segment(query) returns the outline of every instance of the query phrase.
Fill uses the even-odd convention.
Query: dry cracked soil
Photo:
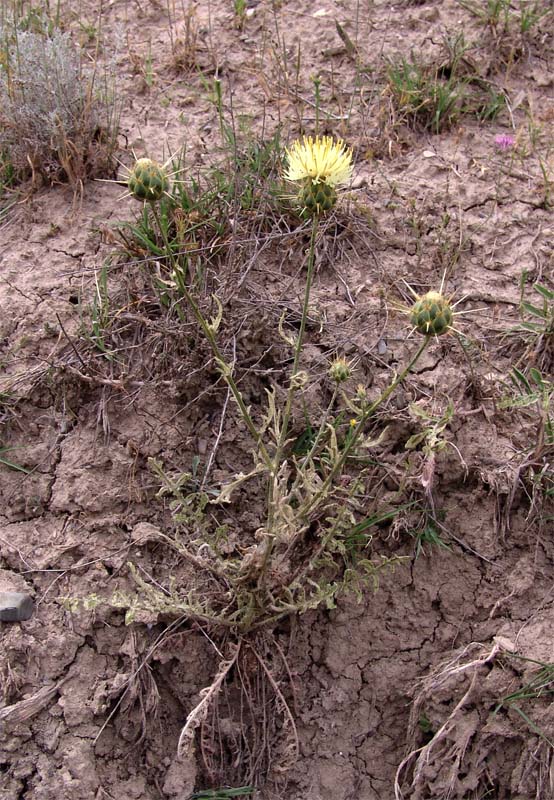
[[[90,180],[81,187],[42,185],[23,192],[2,218],[0,260],[0,456],[0,586],[33,596],[34,615],[23,622],[0,622],[0,786],[1,800],[152,800],[234,796],[221,790],[252,784],[254,797],[312,800],[543,799],[554,797],[554,715],[550,701],[554,672],[553,408],[554,302],[534,287],[554,288],[554,10],[549,2],[500,4],[508,16],[491,22],[491,2],[304,0],[190,3],[148,0],[62,1],[59,18],[88,62],[113,72],[120,113],[119,158],[127,166],[143,154],[160,160],[185,149],[183,183],[224,159],[222,119],[240,141],[291,141],[315,130],[345,139],[354,152],[354,176],[319,239],[303,367],[318,378],[304,387],[303,406],[295,409],[295,433],[300,434],[306,416],[321,414],[327,359],[337,352],[356,362],[352,383],[381,389],[418,344],[396,304],[409,301],[408,283],[419,293],[440,287],[457,302],[456,334],[436,339],[377,419],[372,457],[377,465],[366,508],[403,508],[371,530],[371,557],[403,555],[402,563],[379,574],[379,586],[341,596],[335,606],[292,615],[258,638],[226,680],[226,692],[196,732],[195,748],[178,758],[177,746],[184,721],[229,654],[230,641],[186,616],[140,611],[132,618],[110,598],[136,594],[145,583],[187,592],[196,572],[162,536],[178,527],[151,458],[175,476],[209,466],[209,486],[216,487],[251,464],[251,443],[190,317],[166,327],[150,308],[139,266],[149,255],[138,247],[125,260],[117,224],[140,217],[139,205],[117,184]],[[205,259],[206,286],[224,298],[223,346],[239,370],[248,405],[260,415],[268,386],[285,386],[291,351],[279,334],[279,319],[297,320],[302,302],[306,228],[266,229],[267,220],[236,218],[222,235],[216,260]],[[229,528],[229,553],[260,526],[263,507],[255,485],[245,489],[217,519]],[[460,94],[443,114],[432,93],[445,88]],[[393,64],[406,66],[408,87],[394,87]],[[105,341],[98,341],[99,298],[105,301]],[[418,69],[430,79],[425,97],[417,94]],[[521,15],[537,11],[527,31]],[[514,367],[529,383],[512,381]]]

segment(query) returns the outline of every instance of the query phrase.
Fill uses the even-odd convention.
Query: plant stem
[[[360,421],[338,459],[325,479],[319,491],[302,510],[301,515],[303,519],[316,507],[322,497],[324,497],[335,479],[341,472],[351,451],[361,435],[363,426],[380,406],[387,400],[397,387],[405,378],[417,362],[428,345],[432,337],[426,336],[417,351],[408,364],[402,371],[372,404],[363,411]]]
[[[369,418],[377,409],[392,393],[396,388],[405,378],[415,365],[428,345],[431,338],[430,336],[425,336],[422,343],[408,364],[389,386],[383,391],[382,395],[365,410],[362,415],[361,424],[365,423]],[[352,443],[354,443],[356,437],[353,437]]]
[[[315,262],[315,245],[319,221],[319,217],[316,213],[313,217],[310,244],[307,267],[307,271],[300,327],[295,346],[293,365],[287,397],[275,460],[277,466],[280,462],[283,448],[287,439],[292,403],[295,392],[298,387],[295,380],[299,372],[298,368],[301,354],[308,313],[310,295]]]
[[[290,491],[291,496],[298,486],[299,478],[304,472],[305,468],[313,457],[324,433],[330,414],[335,402],[339,389],[339,385],[336,384],[330,401],[326,409],[315,438],[309,452],[306,454],[297,468],[298,474]]]
[[[299,365],[308,313],[310,295],[315,263],[315,247],[319,222],[319,214],[313,216],[304,295],[299,333],[295,344],[294,359],[283,417],[273,461],[273,467],[270,472],[268,488],[268,516],[267,523],[268,539],[260,571],[258,586],[262,586],[267,568],[275,542],[275,538],[272,534],[274,519],[274,502],[276,482],[283,456],[283,452],[286,445],[291,413],[293,398],[298,385],[296,380],[299,370]]]

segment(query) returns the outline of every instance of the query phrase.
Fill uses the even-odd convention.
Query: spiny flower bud
[[[328,375],[334,382],[339,383],[345,382],[351,376],[351,369],[350,365],[344,357],[337,357],[330,365],[328,371]]]
[[[419,333],[426,336],[441,335],[447,332],[452,327],[453,317],[453,313],[449,301],[442,295],[435,291],[429,291],[415,302],[410,311],[410,321]]]
[[[355,397],[356,400],[361,403],[366,403],[368,399],[368,395],[366,387],[363,384],[359,383],[356,388]]]
[[[139,158],[130,173],[128,180],[128,187],[131,194],[135,199],[152,203],[159,201],[165,192],[167,192],[169,187],[169,180],[163,167],[156,162],[148,158]]]

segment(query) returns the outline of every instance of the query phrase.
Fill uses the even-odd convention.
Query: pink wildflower
[[[495,144],[498,149],[503,150],[508,150],[512,148],[515,142],[514,136],[506,134],[499,134],[495,136]]]

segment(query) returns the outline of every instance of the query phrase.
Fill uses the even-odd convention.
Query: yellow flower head
[[[347,183],[352,175],[352,149],[347,147],[342,139],[335,141],[329,136],[318,137],[305,136],[300,140],[295,141],[290,149],[286,149],[288,160],[288,168],[284,176],[287,181],[295,182],[309,179],[316,184],[323,182],[332,187]]]

